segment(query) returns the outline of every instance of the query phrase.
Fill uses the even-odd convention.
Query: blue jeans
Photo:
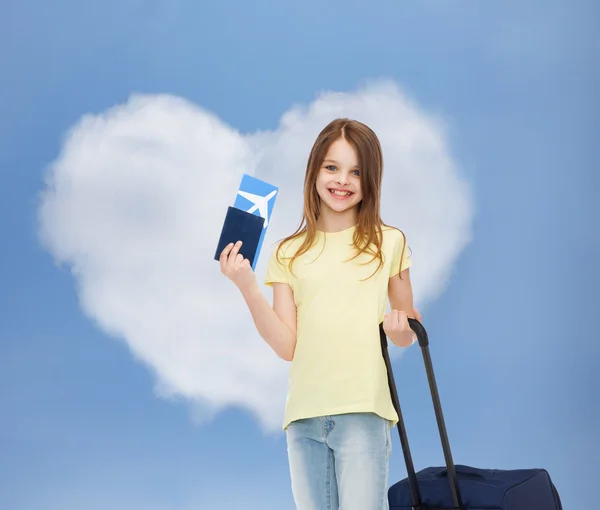
[[[354,413],[298,420],[289,425],[286,433],[293,494],[297,510],[383,510],[388,508],[387,499],[389,458],[391,451],[391,425],[389,421],[371,413]]]

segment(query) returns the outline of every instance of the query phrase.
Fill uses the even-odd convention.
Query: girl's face
[[[321,204],[338,213],[347,211],[357,206],[362,199],[360,170],[358,166],[358,158],[352,146],[345,139],[337,139],[330,147],[326,155],[316,180],[316,190],[321,200]]]

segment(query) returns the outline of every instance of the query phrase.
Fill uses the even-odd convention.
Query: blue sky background
[[[131,92],[171,93],[201,104],[241,131],[274,128],[282,112],[294,103],[311,101],[321,89],[350,90],[367,78],[390,77],[401,83],[422,105],[452,119],[452,150],[473,187],[476,210],[473,241],[462,254],[448,290],[424,312],[455,461],[485,467],[545,467],[550,471],[567,508],[596,509],[600,418],[597,319],[600,246],[598,107],[600,38],[595,31],[600,8],[595,1],[476,2],[422,1],[328,2],[276,2],[108,1],[97,3],[0,1],[0,243],[0,508],[10,510],[136,510],[243,508],[262,510],[292,508],[284,435],[265,435],[252,416],[232,408],[203,425],[195,425],[185,404],[155,397],[151,372],[133,359],[126,346],[106,336],[80,312],[74,280],[66,269],[58,269],[36,239],[36,214],[45,168],[57,156],[64,133],[85,113],[101,111],[128,98]],[[395,368],[417,468],[443,462],[419,352],[411,348]],[[395,436],[391,481],[404,477],[400,448]]]

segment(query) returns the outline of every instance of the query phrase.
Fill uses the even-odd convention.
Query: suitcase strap
[[[438,391],[429,350],[429,342],[426,330],[418,320],[409,318],[409,325],[416,334],[422,353],[428,380],[441,441],[445,459],[454,508],[441,510],[466,510],[462,502],[455,466],[453,461]],[[426,510],[423,505],[408,440],[389,355],[387,338],[382,323],[379,325],[382,353],[386,366],[391,399],[398,416],[397,428],[406,466],[412,502],[413,510]]]

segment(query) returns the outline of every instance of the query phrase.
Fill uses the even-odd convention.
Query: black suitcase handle
[[[430,389],[444,455],[454,508],[451,510],[465,510],[461,497],[455,467],[452,456],[438,391],[429,350],[429,340],[426,330],[418,320],[409,318],[409,325],[416,334],[422,353]],[[388,351],[388,343],[386,335],[381,322],[380,327],[380,335],[382,352],[386,365],[389,387],[393,405],[398,415],[398,432],[406,466],[411,495],[413,510],[427,510],[423,506],[405,427]]]

